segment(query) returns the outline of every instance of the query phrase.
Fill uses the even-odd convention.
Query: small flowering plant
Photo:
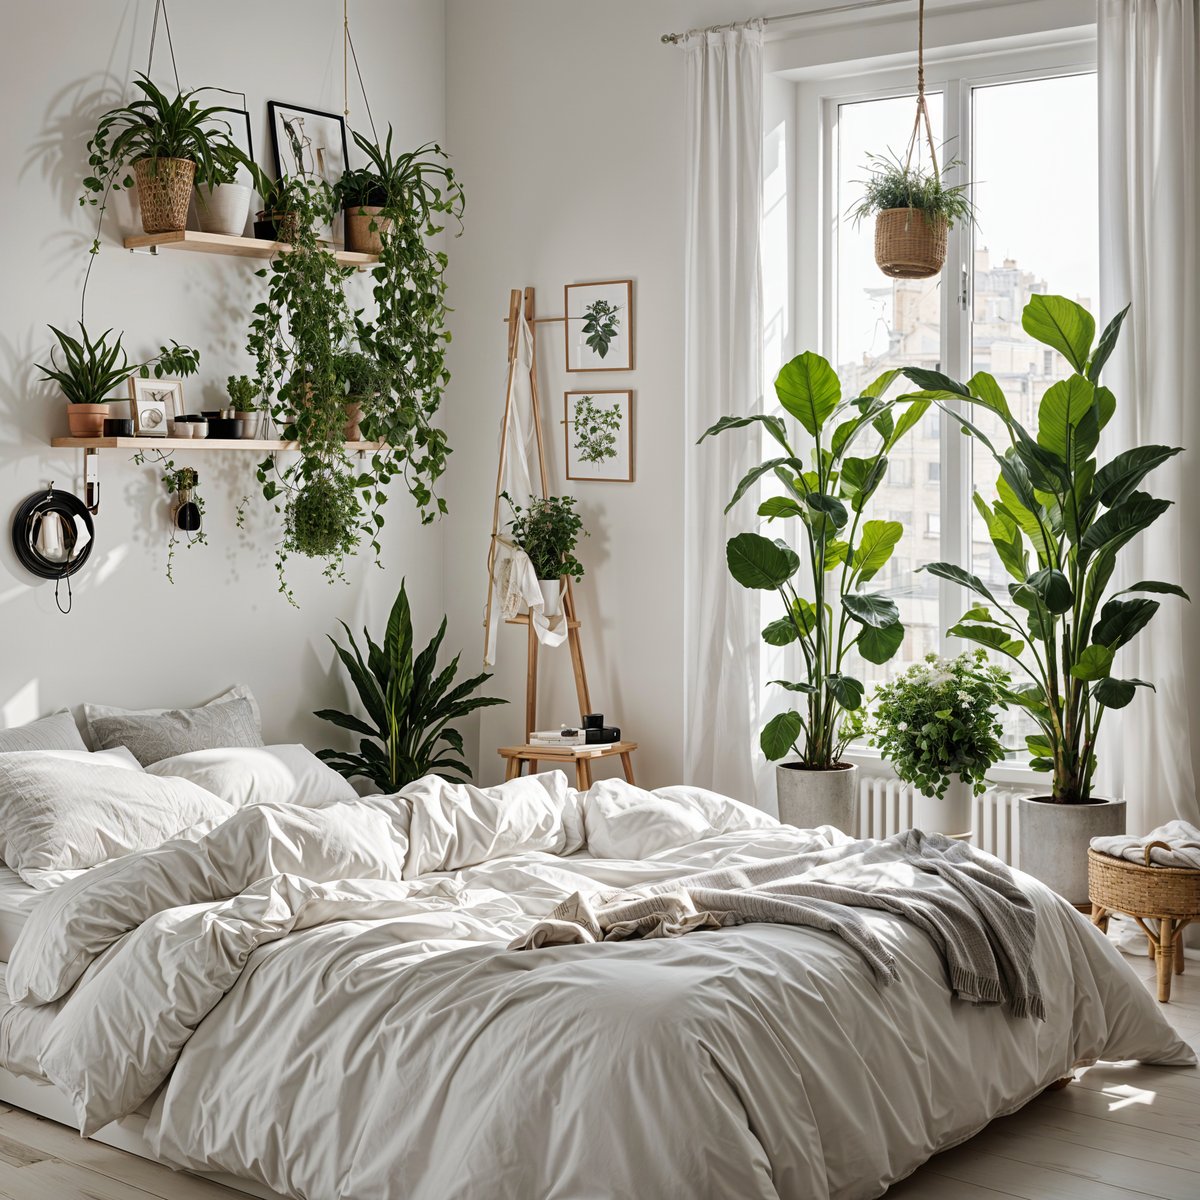
[[[884,758],[891,762],[900,778],[918,788],[924,795],[942,798],[955,774],[977,794],[985,792],[984,778],[990,767],[1004,756],[996,710],[1002,707],[1011,681],[1007,671],[989,662],[983,649],[946,659],[932,654],[874,692],[874,715],[869,727],[870,744],[880,749]]]

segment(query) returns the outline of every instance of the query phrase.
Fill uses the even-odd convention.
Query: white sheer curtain
[[[684,612],[685,656],[685,770],[688,781],[752,802],[755,798],[753,757],[757,742],[759,625],[757,595],[735,585],[724,566],[727,537],[747,527],[747,507],[728,520],[722,510],[739,479],[758,460],[757,441],[751,430],[728,433],[697,446],[697,438],[723,414],[761,411],[762,388],[760,296],[763,126],[761,21],[736,28],[690,34],[684,44],[687,61],[687,158],[689,174],[686,219],[685,346],[685,547]]]
[[[1132,301],[1118,352],[1105,370],[1105,381],[1118,397],[1117,415],[1106,432],[1108,455],[1135,444],[1158,443],[1188,448],[1147,480],[1149,492],[1175,501],[1174,507],[1124,551],[1124,585],[1148,578],[1182,583],[1193,603],[1166,596],[1151,626],[1122,653],[1120,674],[1155,682],[1158,694],[1141,691],[1129,707],[1108,716],[1101,759],[1108,788],[1127,799],[1130,832],[1142,833],[1176,815],[1200,824],[1196,785],[1200,740],[1200,401],[1200,96],[1197,78],[1200,42],[1197,0],[1100,0],[1098,9],[1101,261],[1101,308],[1105,319]]]

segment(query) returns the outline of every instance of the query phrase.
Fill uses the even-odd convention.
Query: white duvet
[[[1100,1058],[1195,1064],[1138,981],[1090,924],[1038,883],[1021,877],[1037,908],[1036,966],[1048,1013],[1044,1023],[952,1000],[944,966],[926,935],[891,915],[856,909],[896,959],[898,981],[881,987],[861,956],[836,935],[794,926],[752,925],[660,940],[559,946],[518,953],[504,947],[566,896],[660,881],[721,865],[769,859],[849,842],[835,830],[798,831],[728,799],[685,787],[649,793],[611,782],[577,794],[555,773],[484,791],[424,779],[397,796],[306,809],[280,805],[243,809],[203,839],[127,856],[63,885],[34,911],[11,957],[6,984],[16,1003],[57,1006],[39,1065],[71,1099],[85,1133],[153,1101],[146,1134],[156,1154],[185,1168],[230,1171],[307,1200],[525,1200],[873,1197],[932,1155],[1022,1104],[1075,1065]]]

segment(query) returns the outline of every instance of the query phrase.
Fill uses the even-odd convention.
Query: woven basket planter
[[[944,216],[931,220],[918,209],[889,209],[877,214],[875,229],[875,259],[881,271],[890,277],[912,279],[928,278],[939,273],[945,262],[948,222]]]
[[[195,171],[195,163],[190,160],[160,157],[139,159],[132,165],[138,186],[143,229],[148,234],[180,231],[186,228],[187,219]]]

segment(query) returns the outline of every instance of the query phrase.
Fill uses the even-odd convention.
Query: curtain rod
[[[839,14],[910,2],[910,0],[855,0],[855,2],[847,3],[799,12],[774,15],[761,18],[765,25],[805,18]],[[665,44],[677,44],[692,33],[711,32],[734,28],[738,23],[728,23],[690,30],[684,33],[669,33],[661,36],[660,41]]]

